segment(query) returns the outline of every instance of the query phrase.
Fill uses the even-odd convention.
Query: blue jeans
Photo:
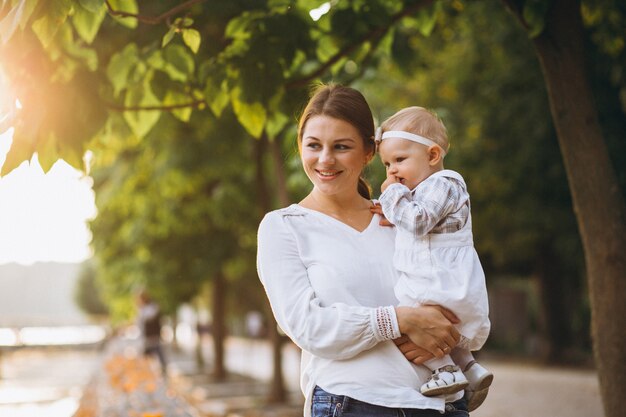
[[[443,417],[468,417],[469,413],[464,399],[459,400],[452,403],[446,403],[446,410],[443,414],[437,410],[427,409],[391,408],[375,405],[360,401],[346,396],[330,394],[319,387],[315,387],[312,400],[312,417]]]

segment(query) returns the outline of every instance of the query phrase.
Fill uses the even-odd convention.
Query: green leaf
[[[166,106],[176,105],[181,104],[185,104],[190,102],[190,98],[186,95],[177,91],[168,91],[162,103]],[[185,108],[177,109],[172,111],[172,114],[180,120],[184,122],[188,122],[192,113],[192,107],[187,107]]]
[[[176,33],[176,28],[173,26],[169,28],[168,32],[164,35],[162,39],[161,45],[162,49],[164,47],[172,40]]]
[[[224,81],[221,86],[215,87],[212,83],[208,83],[204,91],[205,100],[209,103],[209,106],[211,110],[216,117],[220,117],[224,109],[228,104],[230,100],[229,94],[226,87],[226,82]]]
[[[135,14],[138,14],[139,10],[137,5],[136,0],[109,0],[109,3],[114,11],[118,11]],[[132,29],[136,28],[138,25],[138,20],[134,17],[119,17],[113,16],[116,21],[125,26]]]
[[[104,8],[104,0],[79,0],[79,4],[85,9],[93,13],[97,13]]]
[[[317,57],[321,62],[326,62],[334,55],[339,51],[339,48],[336,41],[333,37],[329,36],[324,36],[320,38],[316,51]]]
[[[254,19],[263,15],[263,14],[259,12],[253,13],[245,11],[239,16],[230,20],[226,28],[225,35],[228,38],[246,38],[250,36],[250,35],[247,29],[250,24]]]
[[[186,81],[189,75],[191,75],[194,71],[194,61],[193,57],[183,45],[170,45],[163,51],[163,56],[169,65],[166,66],[165,70],[173,80]]]
[[[42,138],[37,145],[37,155],[39,163],[45,173],[47,173],[56,162],[58,161],[59,157],[56,144],[57,140],[54,134],[50,134]]]
[[[201,42],[201,38],[200,34],[197,30],[193,29],[183,29],[182,32],[183,41],[193,52],[195,54],[197,53]]]
[[[76,144],[65,144],[61,141],[60,145],[65,145],[60,148],[58,156],[70,165],[78,170],[85,170],[82,147],[81,148],[77,148]]]
[[[72,17],[72,21],[77,33],[83,40],[89,44],[91,44],[97,34],[106,14],[106,9],[101,3],[100,10],[92,11],[78,4],[74,8],[74,13]]]
[[[249,103],[241,100],[241,90],[238,88],[234,88],[231,93],[231,99],[234,111],[241,124],[253,137],[258,138],[260,137],[263,131],[266,120],[266,111],[264,106],[258,102]]]
[[[13,35],[15,31],[20,24],[26,4],[26,0],[20,0],[20,2],[10,10],[6,16],[0,21],[0,39],[3,43],[7,43],[8,41]]]
[[[141,138],[147,134],[157,122],[161,114],[160,110],[130,110],[124,112],[124,118],[130,127],[134,134]],[[148,82],[143,85],[136,85],[128,89],[125,99],[125,107],[137,107],[160,106],[161,104],[150,88]]]
[[[98,57],[96,52],[94,49],[86,47],[80,42],[74,41],[72,31],[69,25],[65,25],[61,27],[57,36],[60,40],[67,54],[76,59],[84,63],[90,71],[95,71],[98,66]]]
[[[22,142],[19,137],[14,135],[13,142],[6,156],[4,163],[0,172],[0,176],[5,176],[13,170],[18,167],[24,162],[30,160],[33,154],[33,150],[30,146],[26,146]]]
[[[26,0],[25,8],[24,9],[20,23],[20,28],[23,30],[28,26],[29,20],[33,13],[39,2],[39,0]]]
[[[430,36],[435,26],[439,12],[438,8],[432,8],[432,11],[428,8],[421,8],[415,16],[415,20],[417,24],[417,28],[422,35],[426,37]]]
[[[107,68],[107,75],[113,86],[114,90],[114,95],[117,97],[122,90],[127,86],[128,78],[131,70],[139,60],[138,57],[138,49],[136,44],[131,43],[125,47],[122,51],[114,55],[111,59]]]
[[[276,137],[289,121],[289,117],[288,117],[283,113],[279,111],[274,111],[267,120],[266,127],[266,131],[270,139],[274,139]]]
[[[59,28],[65,21],[72,8],[72,0],[49,0],[49,1],[43,3],[45,4],[42,17],[35,21],[31,27],[44,47],[49,46]]]
[[[540,35],[543,31],[545,27],[546,14],[551,4],[552,0],[527,0],[524,5],[523,12],[523,17],[528,26],[529,37],[534,38]]]
[[[387,56],[390,56],[391,54],[395,31],[395,28],[391,28],[384,36],[382,40],[379,43],[377,49]]]

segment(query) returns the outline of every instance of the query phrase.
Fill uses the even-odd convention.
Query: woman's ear
[[[368,151],[365,157],[365,165],[366,165],[370,162],[371,162],[375,155],[376,151],[376,143],[375,145],[372,141],[372,146],[369,147],[369,153]]]
[[[429,161],[429,165],[433,166],[439,164],[443,159],[443,152],[441,148],[437,145],[433,145],[428,148]]]

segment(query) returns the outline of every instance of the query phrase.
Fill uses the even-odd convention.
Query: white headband
[[[387,138],[399,138],[408,140],[422,144],[428,146],[438,146],[442,151],[444,156],[446,155],[446,151],[437,143],[429,139],[419,135],[404,131],[387,131],[381,134],[380,135],[380,130],[378,130],[376,136],[379,142]]]

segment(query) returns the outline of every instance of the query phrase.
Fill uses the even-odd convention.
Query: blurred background
[[[533,414],[532,404],[519,405],[519,415],[603,415],[590,334],[592,315],[584,253],[566,170],[551,109],[538,39],[562,28],[554,18],[563,2],[537,1],[215,1],[7,1],[0,2],[0,322],[0,416],[72,416],[106,342],[116,337],[136,338],[137,294],[147,289],[164,313],[162,335],[171,357],[192,358],[197,370],[221,379],[231,372],[247,373],[268,382],[268,399],[286,402],[297,388],[297,353],[273,322],[255,267],[257,225],[265,212],[300,200],[311,190],[301,168],[296,143],[296,123],[312,85],[319,82],[347,83],[364,93],[378,123],[404,106],[419,105],[434,110],[446,123],[452,144],[445,166],[463,173],[472,197],[475,244],[486,272],[493,331],[481,355],[508,384],[475,414],[484,417],[504,412],[499,406],[529,386],[516,385],[543,376],[550,388],[528,394],[546,397],[556,409]],[[626,107],[625,48],[626,6],[617,0],[570,2],[580,24],[586,79],[621,200],[626,189]],[[263,353],[257,370],[242,368],[234,358],[239,345]],[[376,197],[385,172],[376,158],[366,172]],[[561,385],[573,396],[561,398],[556,391]],[[556,76],[568,80],[566,70]]]

